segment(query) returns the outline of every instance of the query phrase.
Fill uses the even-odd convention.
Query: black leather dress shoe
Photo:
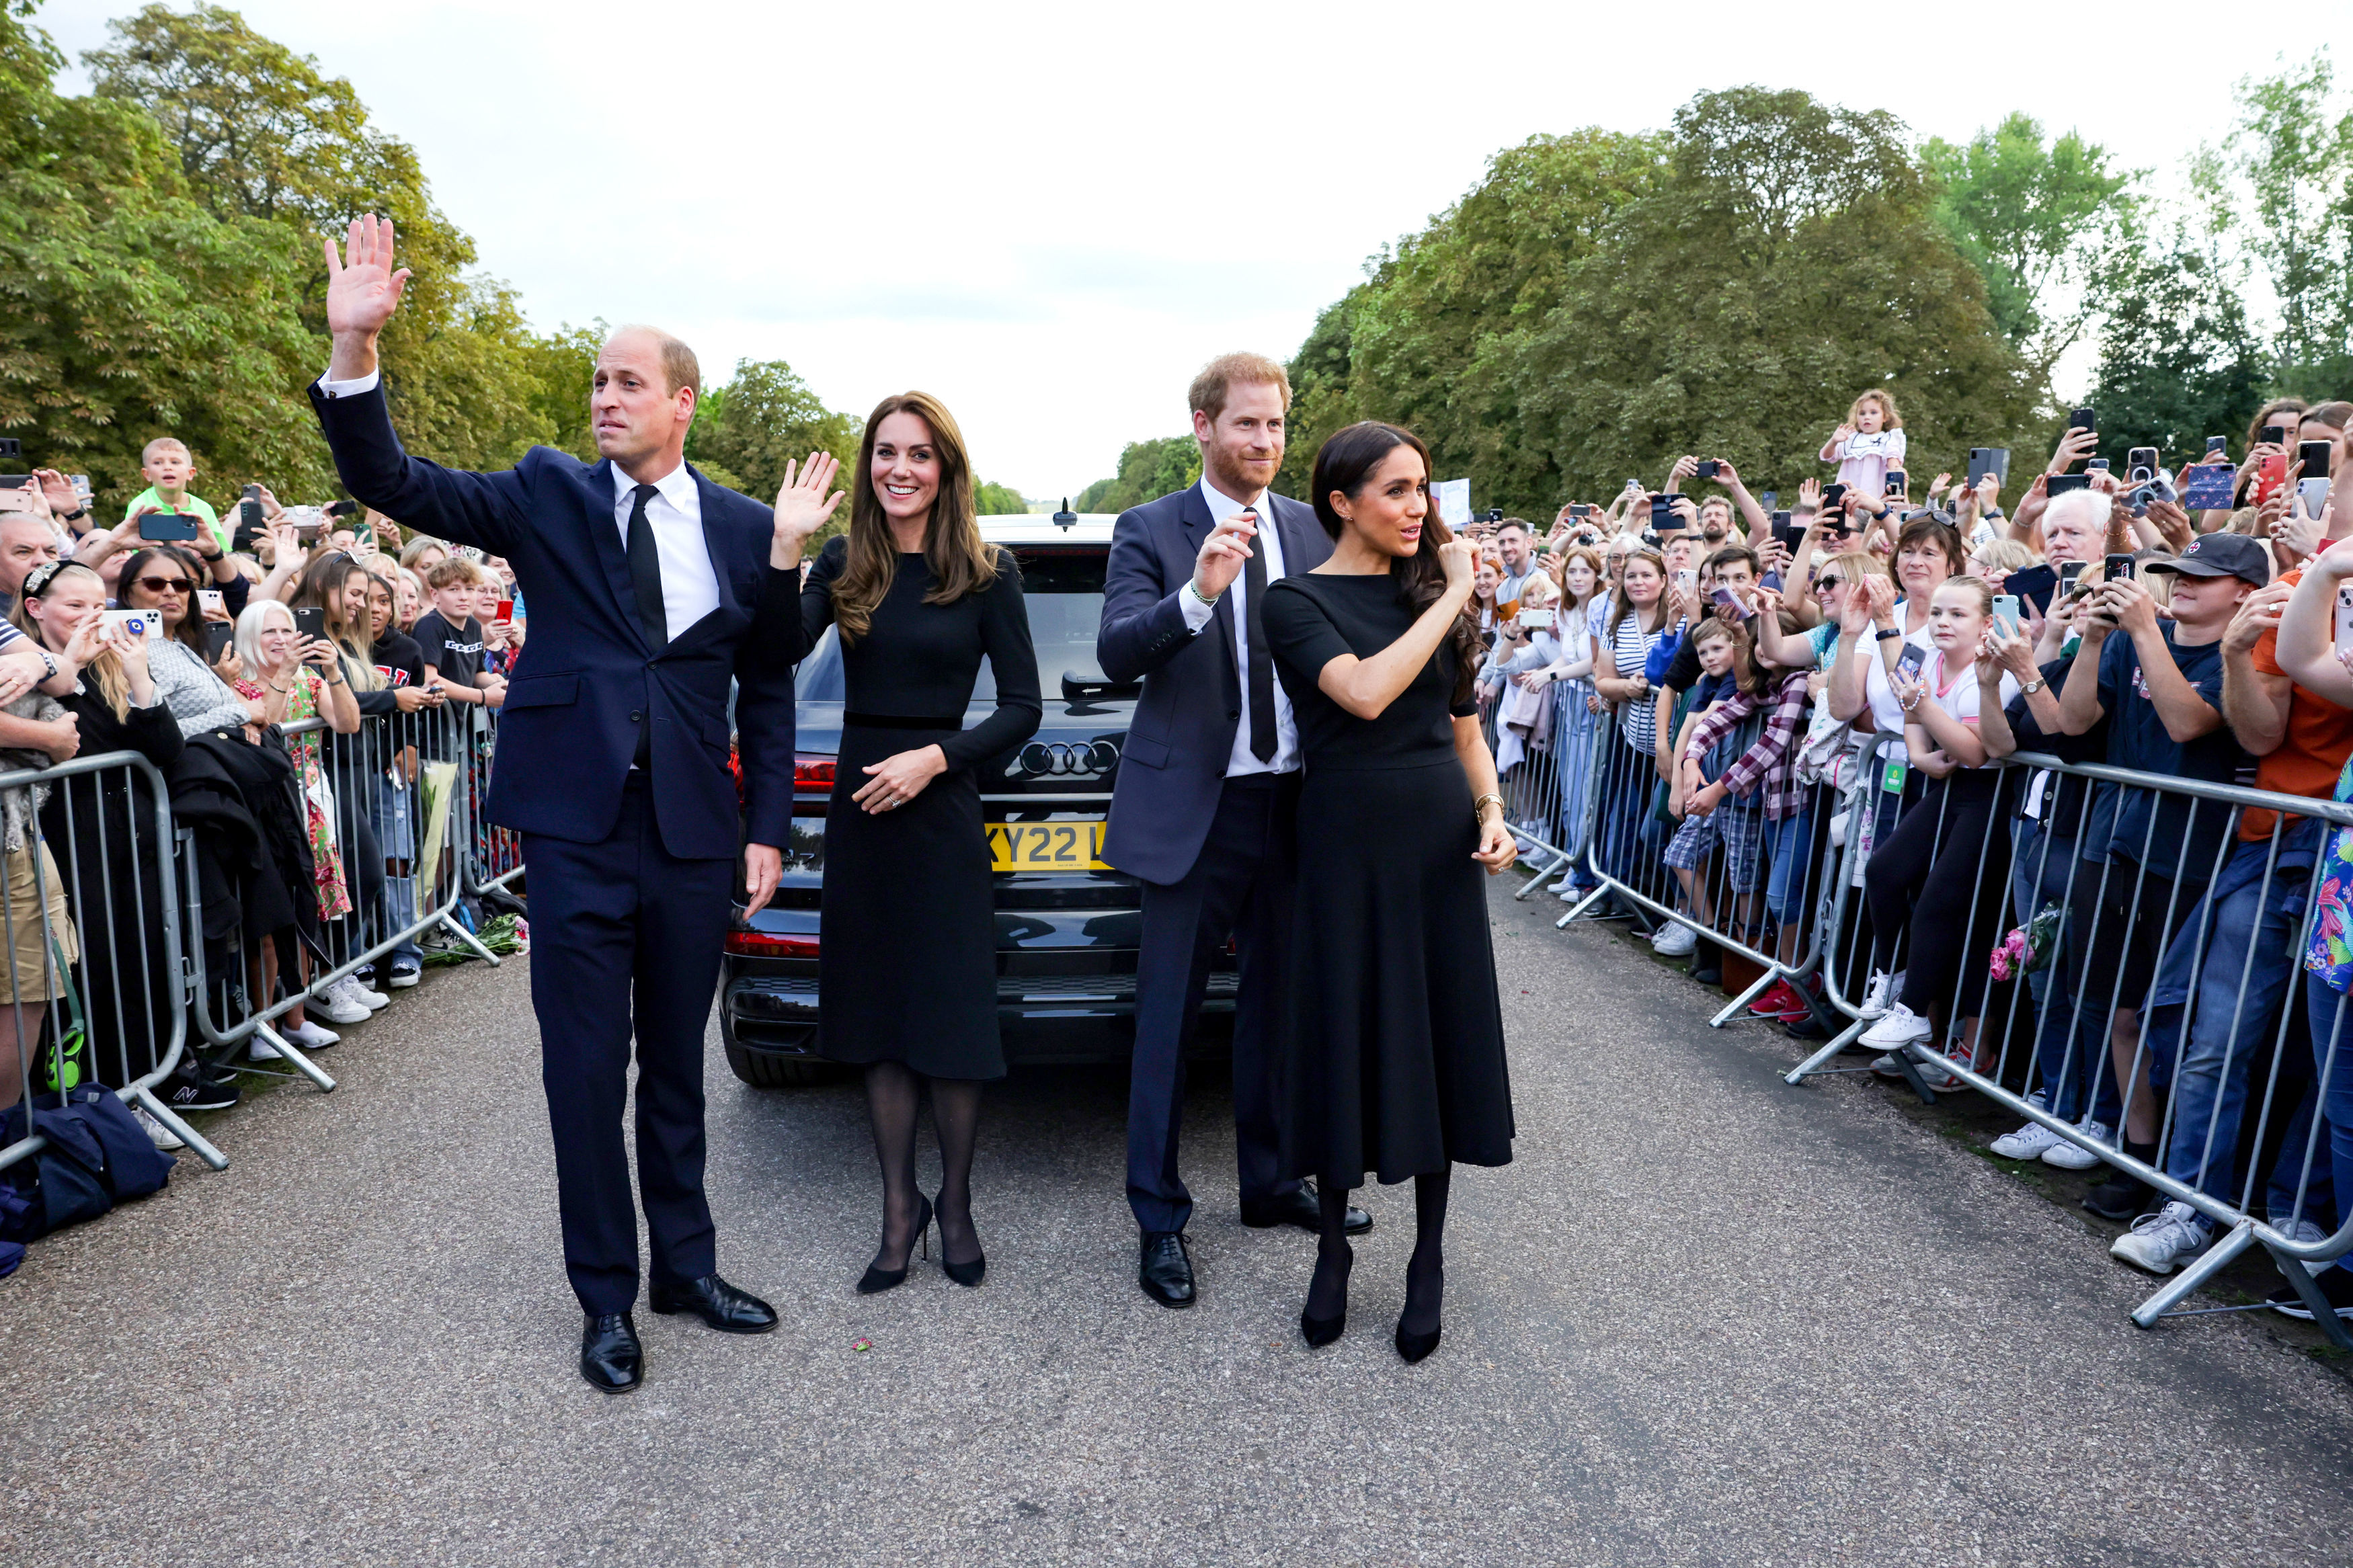
[[[581,1375],[593,1386],[610,1395],[635,1392],[644,1379],[642,1352],[630,1313],[586,1316],[578,1363]]]
[[[1319,1197],[1313,1183],[1304,1181],[1293,1193],[1241,1205],[1241,1221],[1246,1226],[1264,1228],[1292,1224],[1313,1234],[1320,1234]],[[1374,1222],[1367,1212],[1350,1205],[1344,1225],[1344,1233],[1352,1236],[1369,1233]]]
[[[651,1284],[648,1300],[652,1310],[662,1316],[691,1311],[709,1326],[723,1332],[744,1334],[765,1333],[778,1327],[778,1316],[770,1305],[733,1287],[715,1273],[681,1285]]]
[[[1189,1256],[1181,1232],[1145,1232],[1142,1237],[1138,1281],[1145,1293],[1166,1308],[1188,1309],[1196,1300],[1195,1282]]]

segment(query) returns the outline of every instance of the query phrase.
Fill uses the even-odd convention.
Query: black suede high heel
[[[906,1279],[910,1268],[903,1266],[896,1270],[883,1270],[871,1262],[855,1287],[860,1295],[875,1294],[897,1287]],[[916,1241],[922,1244],[924,1257],[928,1259],[928,1229],[932,1222],[934,1211],[932,1203],[919,1194],[920,1207],[918,1216]],[[911,1258],[914,1247],[911,1244],[910,1253]]]
[[[987,1263],[985,1253],[967,1263],[959,1264],[947,1259],[945,1256],[946,1243],[943,1227],[943,1270],[953,1282],[966,1288],[976,1288],[982,1284],[986,1274]]]
[[[1395,1333],[1395,1347],[1400,1357],[1409,1363],[1416,1363],[1429,1356],[1439,1345],[1442,1331],[1442,1323],[1436,1323],[1426,1332],[1409,1331],[1405,1325],[1405,1316],[1401,1314]],[[1409,1283],[1407,1312],[1412,1311],[1412,1282],[1409,1276]],[[1440,1282],[1435,1288],[1442,1289],[1442,1271],[1432,1270]]]
[[[1401,1358],[1409,1363],[1416,1363],[1434,1352],[1440,1341],[1442,1328],[1432,1329],[1425,1334],[1408,1332],[1400,1320],[1395,1334],[1395,1348]]]
[[[1301,1333],[1310,1348],[1319,1348],[1333,1342],[1344,1335],[1346,1320],[1346,1289],[1348,1278],[1353,1267],[1353,1251],[1344,1253],[1344,1260],[1340,1272],[1340,1310],[1330,1317],[1319,1318],[1312,1315],[1303,1305],[1299,1320]],[[1324,1265],[1320,1255],[1316,1269],[1320,1272]],[[1311,1280],[1311,1299],[1314,1292],[1314,1283]]]

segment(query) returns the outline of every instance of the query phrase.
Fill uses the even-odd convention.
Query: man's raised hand
[[[1255,538],[1257,515],[1253,509],[1243,509],[1217,525],[1198,551],[1192,582],[1198,597],[1214,601],[1229,588],[1252,552],[1250,541]]]
[[[392,222],[367,215],[350,223],[342,256],[332,235],[322,242],[329,278],[326,303],[328,324],[333,342],[329,378],[338,380],[358,379],[375,370],[375,338],[397,308],[410,273],[405,268],[394,270],[395,233]]]
[[[789,460],[775,505],[771,566],[779,571],[797,568],[808,538],[826,524],[845,496],[843,491],[830,489],[839,468],[839,459],[820,450],[810,455],[805,464]]]

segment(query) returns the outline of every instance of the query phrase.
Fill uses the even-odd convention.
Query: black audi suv
[[[999,1005],[1006,1055],[1013,1064],[1123,1061],[1131,1051],[1140,906],[1138,884],[1100,859],[1103,826],[1137,688],[1107,680],[1095,655],[1113,518],[1067,513],[981,519],[983,535],[1018,556],[1045,699],[1042,727],[1027,744],[982,763],[980,785],[995,874]],[[817,1081],[829,1070],[818,1053],[819,904],[827,815],[844,703],[843,672],[836,634],[829,628],[798,669],[795,810],[780,888],[770,906],[746,921],[738,914],[727,941],[719,996],[723,1037],[732,1069],[747,1083],[774,1088]],[[1229,949],[1214,954],[1198,1045],[1213,1047],[1229,1037],[1236,971]],[[985,659],[965,724],[976,723],[994,707],[994,675]],[[923,984],[923,953],[899,954],[909,984]],[[918,862],[896,872],[920,883],[925,868]]]

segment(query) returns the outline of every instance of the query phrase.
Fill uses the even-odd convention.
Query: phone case
[[[2181,503],[2186,510],[2229,510],[2232,507],[2236,477],[2236,468],[2227,463],[2191,466],[2183,471],[2180,491]]]

